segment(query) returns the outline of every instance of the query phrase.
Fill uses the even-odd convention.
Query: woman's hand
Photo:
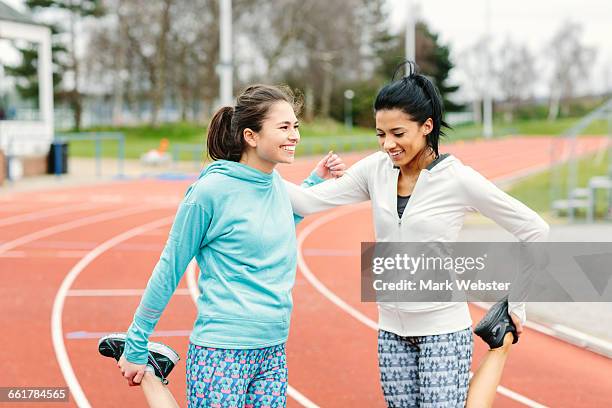
[[[120,369],[122,374],[127,380],[130,386],[138,386],[142,380],[145,370],[146,365],[142,365],[131,363],[126,360],[124,356],[121,357],[117,364]]]
[[[510,313],[510,316],[513,322],[516,327],[517,336],[520,336],[523,332],[523,326],[520,319],[516,314],[512,313]]]
[[[320,177],[324,179],[335,178],[341,177],[346,169],[346,165],[340,157],[331,150],[315,167],[316,174]]]

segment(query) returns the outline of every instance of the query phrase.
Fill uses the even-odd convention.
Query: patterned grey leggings
[[[388,407],[430,408],[457,408],[465,406],[469,381],[469,372],[471,363],[473,342],[471,327],[457,332],[439,335],[412,337],[404,337],[379,329],[378,340],[378,351],[381,382],[385,399]]]

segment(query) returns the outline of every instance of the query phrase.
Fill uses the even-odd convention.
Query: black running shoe
[[[473,331],[479,336],[493,349],[501,347],[506,333],[510,332],[513,336],[513,344],[517,343],[519,339],[513,322],[508,311],[508,301],[506,297],[490,308],[482,320],[477,325]]]
[[[147,365],[152,367],[155,375],[165,384],[169,383],[166,378],[170,373],[180,358],[178,354],[171,348],[163,343],[153,342],[149,342],[148,349],[149,352]],[[113,358],[118,361],[123,353],[125,344],[126,333],[114,333],[103,337],[99,340],[98,347],[99,352],[104,356]]]

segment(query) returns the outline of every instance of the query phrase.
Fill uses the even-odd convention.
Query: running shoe
[[[513,336],[513,344],[517,343],[519,339],[516,331],[516,327],[513,322],[508,311],[508,301],[506,297],[491,307],[481,321],[477,325],[473,331],[479,336],[493,349],[501,347],[506,333],[510,332]]]
[[[148,349],[148,359],[147,366],[151,367],[154,373],[164,384],[168,383],[167,377],[181,357],[171,348],[163,343],[155,342],[149,342]],[[113,358],[118,362],[124,351],[126,334],[124,333],[113,333],[101,338],[98,343],[98,351],[104,356]]]

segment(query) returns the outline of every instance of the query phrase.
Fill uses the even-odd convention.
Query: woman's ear
[[[251,128],[248,128],[244,129],[243,134],[244,139],[249,146],[255,148],[256,148],[258,139],[258,134],[250,129]]]
[[[429,118],[423,123],[422,128],[421,126],[424,135],[427,135],[431,133],[433,129],[433,122],[432,118]]]

